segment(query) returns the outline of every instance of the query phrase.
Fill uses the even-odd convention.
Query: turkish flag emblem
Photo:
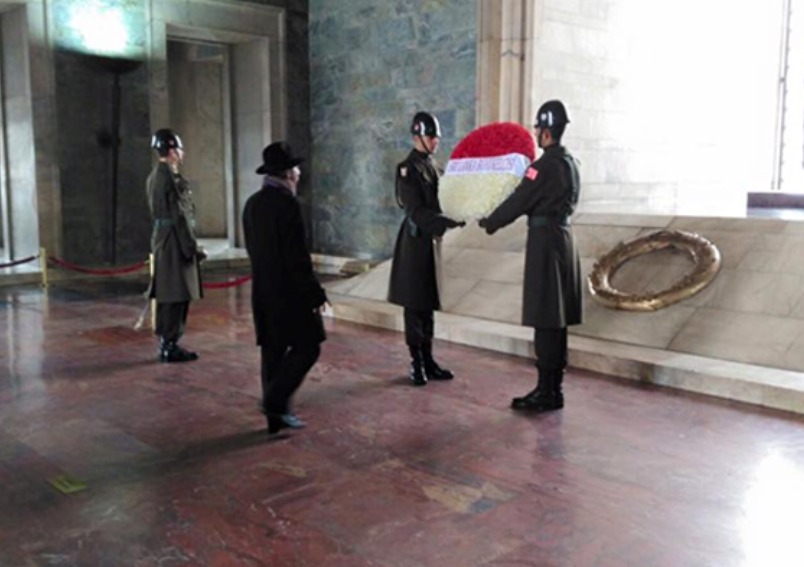
[[[537,179],[539,173],[538,170],[532,167],[529,167],[526,171],[525,175],[528,179],[532,181]]]

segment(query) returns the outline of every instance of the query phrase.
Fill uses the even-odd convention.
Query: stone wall
[[[196,210],[195,234],[200,238],[227,238],[226,218],[227,210],[226,174],[224,117],[227,86],[224,80],[229,77],[225,72],[226,46],[170,41],[168,47],[171,123],[182,138],[186,153],[182,173],[189,181]]]
[[[566,100],[574,123],[567,128],[566,143],[582,161],[584,185],[580,210],[590,212],[741,216],[745,214],[746,192],[767,190],[771,184],[782,12],[781,0],[749,0],[724,4],[718,0],[681,0],[670,3],[652,3],[629,0],[583,0],[569,3],[561,0],[538,0],[542,6],[537,34],[533,95],[538,100],[557,97]],[[751,123],[750,134],[746,134],[746,119]],[[755,36],[762,41],[746,41]]]
[[[532,19],[525,56],[530,83],[524,86],[529,108],[551,98],[565,99],[573,119],[564,141],[581,160],[584,184],[580,212],[743,216],[747,192],[767,190],[772,182],[782,10],[782,0],[752,0],[731,4],[725,13],[719,0],[688,0],[655,6],[633,0],[527,0]],[[478,2],[410,0],[356,1],[311,0],[310,13],[315,248],[323,252],[360,256],[388,256],[399,216],[391,198],[393,166],[407,147],[406,122],[412,110],[429,107],[443,115],[448,138],[440,157],[445,161],[453,144],[475,127],[474,103],[477,75]],[[746,137],[745,116],[751,116],[751,133]],[[763,37],[761,42],[746,41],[746,37]]]
[[[401,215],[394,199],[394,166],[410,149],[409,121],[416,110],[425,109],[438,114],[444,136],[439,155],[444,162],[457,141],[475,126],[475,95],[477,24],[476,2],[463,0],[310,0],[311,105],[314,240],[314,249],[325,253],[363,257],[382,258],[390,255]]]
[[[63,231],[63,256],[70,261],[82,264],[140,261],[147,257],[150,246],[150,217],[145,197],[145,180],[151,167],[147,72],[144,64],[132,72],[119,75],[120,96],[119,103],[120,137],[117,178],[117,188],[113,189],[113,106],[115,73],[111,69],[117,60],[95,57],[70,51],[58,50],[54,57],[58,130],[58,160],[61,184]]]

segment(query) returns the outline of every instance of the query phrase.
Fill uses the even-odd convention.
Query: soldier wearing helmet
[[[562,386],[564,371],[567,364],[567,326],[582,323],[582,288],[579,257],[570,222],[579,198],[580,180],[577,163],[560,141],[566,126],[570,122],[565,106],[559,100],[549,100],[539,108],[534,126],[538,145],[544,150],[542,155],[528,167],[518,188],[486,218],[479,221],[489,235],[523,215],[528,215],[528,231],[523,296],[522,325],[534,327],[534,347],[539,378],[536,388],[524,396],[512,399],[511,407],[518,410],[547,411],[561,409],[564,404]]]
[[[432,347],[434,328],[433,311],[441,308],[437,277],[441,238],[448,229],[465,225],[442,215],[438,197],[438,182],[441,171],[432,156],[438,149],[441,133],[438,119],[430,112],[417,112],[411,122],[410,130],[413,140],[413,148],[405,160],[398,164],[396,170],[396,198],[405,215],[398,232],[391,269],[388,300],[404,308],[405,338],[412,360],[409,377],[414,385],[425,386],[428,380],[448,380],[453,378],[453,373],[440,367],[433,358]]]
[[[180,137],[170,129],[160,129],[153,136],[151,145],[158,157],[158,162],[147,178],[146,190],[153,221],[153,227],[151,243],[154,264],[152,279],[147,293],[149,297],[156,300],[156,324],[155,333],[160,339],[158,359],[162,362],[185,362],[198,359],[198,355],[179,346],[178,342],[184,331],[190,301],[202,298],[199,262],[206,257],[206,253],[198,243],[194,234],[195,210],[190,194],[189,183],[180,175],[180,167],[183,161],[184,149]]]

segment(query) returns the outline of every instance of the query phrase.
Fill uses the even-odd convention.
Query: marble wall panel
[[[462,229],[449,231],[444,237],[444,246],[448,248],[476,249],[499,252],[521,252],[524,248],[527,236],[527,219],[523,217],[510,225],[498,231],[493,235],[489,235],[475,223],[471,223]]]
[[[631,227],[596,225],[593,226],[585,225],[574,226],[573,231],[577,240],[580,252],[583,257],[587,257],[598,258],[607,253],[620,242],[632,239],[640,234],[641,229],[637,227]]]
[[[516,284],[493,282],[483,280],[473,287],[462,298],[450,311],[456,314],[516,324],[521,323],[522,285]]]
[[[788,353],[798,337],[804,332],[804,321],[789,318],[753,313],[744,313],[705,308],[700,310],[691,317],[684,329],[673,340],[669,346],[671,350],[711,357],[781,368],[794,368],[793,359],[787,360]]]
[[[802,286],[802,276],[786,274],[753,272],[732,272],[722,285],[718,286],[707,306],[732,312],[761,313],[782,316],[791,316],[804,295],[804,286]]]
[[[311,126],[315,148],[311,163],[314,187],[314,249],[331,254],[383,258],[390,257],[401,213],[393,201],[395,164],[403,159],[411,146],[408,121],[420,108],[432,111],[439,117],[444,135],[438,157],[445,162],[454,144],[474,126],[477,22],[476,1],[444,0],[428,2],[425,10],[420,3],[407,0],[333,3],[327,0],[310,0]],[[349,222],[349,230],[338,230],[340,224]]]
[[[669,228],[696,232],[713,233],[729,232],[748,233],[767,234],[784,233],[788,222],[775,219],[749,218],[729,218],[684,216],[677,217],[670,223]]]
[[[486,281],[519,284],[523,281],[524,271],[524,255],[520,252],[499,252],[474,249],[465,249],[458,252],[453,259],[446,263],[445,268],[446,274],[450,277],[466,278],[474,280],[482,279]]]
[[[667,348],[697,310],[693,307],[677,304],[661,310],[647,313],[612,310],[592,300],[586,299],[584,306],[584,315],[583,324],[571,329],[574,334],[658,348]]]
[[[361,282],[356,285],[351,292],[350,295],[367,299],[382,301],[387,300],[391,266],[391,262],[387,261],[374,268],[370,273],[370,277],[364,277]]]
[[[226,163],[226,133],[224,129],[224,103],[227,88],[224,83],[227,48],[193,43],[171,41],[168,46],[172,126],[182,137],[186,154],[183,166],[183,174],[190,183],[196,208],[196,235],[205,238],[227,238]]]
[[[786,234],[761,235],[754,241],[752,246],[738,266],[740,271],[753,271],[769,273],[804,275],[804,264],[801,260],[804,256],[804,235],[801,236]]]
[[[804,234],[804,222],[796,220],[797,221],[792,221],[786,222],[783,232],[784,234],[797,235]]]
[[[787,350],[784,355],[784,365],[779,365],[789,369],[801,371],[804,367],[804,330],[800,329]]]
[[[442,287],[440,288],[441,310],[445,312],[454,312],[456,308],[478,283],[477,279],[458,277],[447,274],[442,283]]]
[[[675,218],[671,216],[655,215],[623,214],[609,214],[581,213],[573,216],[573,223],[576,228],[581,225],[614,226],[619,226],[662,229],[668,226]]]

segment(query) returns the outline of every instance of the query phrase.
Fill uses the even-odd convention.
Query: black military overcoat
[[[431,156],[413,149],[403,162],[398,164],[396,174],[397,196],[405,212],[396,240],[389,284],[388,301],[406,308],[423,311],[440,309],[439,281],[438,283],[440,239],[448,228],[449,219],[442,215],[438,197],[438,181],[440,173]]]
[[[563,146],[554,145],[547,148],[541,157],[530,165],[517,189],[486,219],[486,229],[492,232],[509,224],[522,215],[527,215],[529,219],[523,291],[522,324],[537,328],[559,328],[582,323],[582,279],[578,252],[569,219],[577,202],[580,182],[575,162]]]

